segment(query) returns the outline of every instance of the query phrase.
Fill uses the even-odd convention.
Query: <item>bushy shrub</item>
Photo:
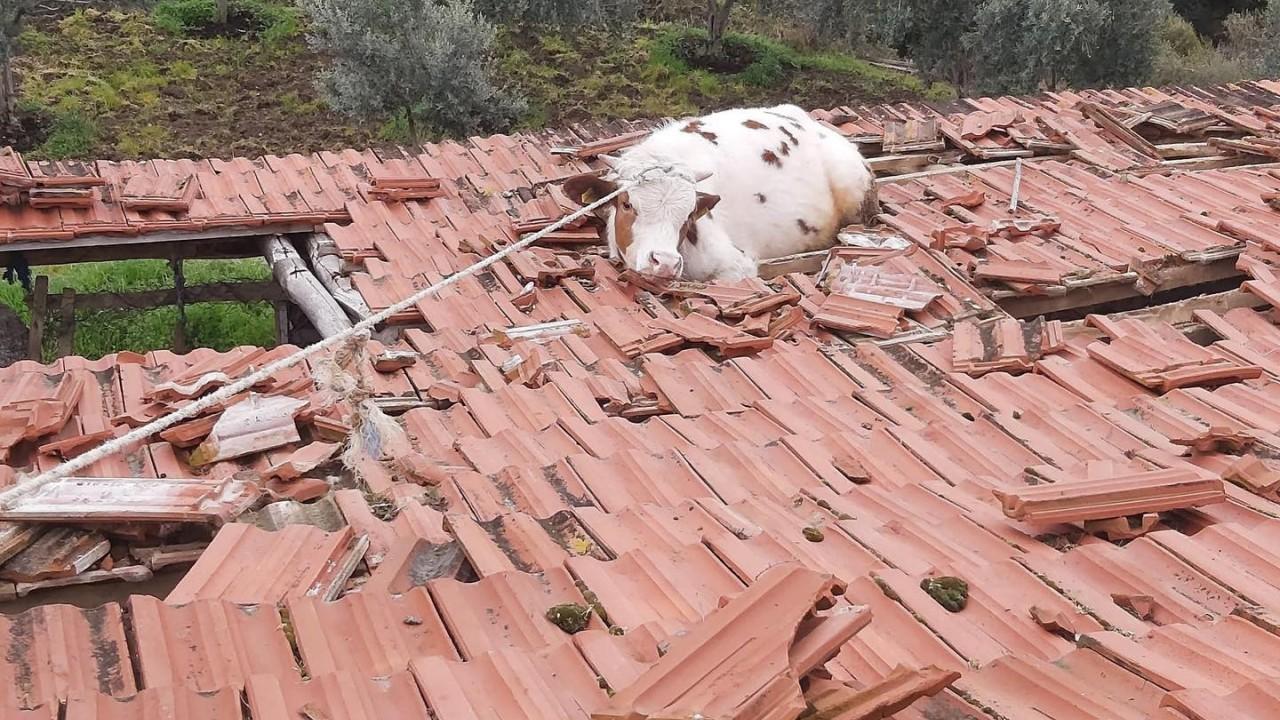
[[[299,27],[298,13],[295,8],[266,0],[230,0],[229,7],[230,18],[269,42],[280,40],[297,34]],[[217,0],[160,0],[152,10],[153,21],[158,27],[175,34],[194,34],[218,29],[219,25]]]
[[[523,102],[496,84],[491,70],[496,31],[493,24],[481,17],[470,0],[301,0],[313,20],[312,46],[332,58],[332,66],[320,79],[332,106],[354,115],[373,117],[403,114],[411,137],[419,137],[418,118],[420,114],[431,130],[456,134],[501,130],[510,126],[524,108]]]
[[[476,0],[476,9],[486,17],[499,22],[522,22],[553,25],[597,24],[630,21],[638,15],[643,4],[641,0]]]

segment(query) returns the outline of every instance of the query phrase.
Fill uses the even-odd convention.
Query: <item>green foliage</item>
[[[230,0],[230,15],[233,21],[241,18],[252,31],[261,35],[265,42],[274,43],[296,35],[299,30],[299,17],[296,9],[288,5],[266,0]],[[156,26],[170,33],[188,35],[211,30],[217,25],[217,0],[160,0],[151,11]]]
[[[143,311],[113,311],[78,312],[74,352],[91,359],[122,350],[141,352],[171,347],[177,315],[177,308],[167,307]],[[275,342],[274,310],[269,303],[202,303],[186,307],[188,341],[194,347],[209,347],[225,351],[241,345],[271,346]],[[173,276],[166,261],[136,260],[33,268],[33,275],[49,275],[51,294],[60,294],[64,288],[74,288],[78,293],[121,292],[173,288]],[[262,260],[251,259],[228,261],[188,261],[184,267],[184,276],[188,285],[218,282],[265,280],[270,278],[270,271]],[[12,308],[28,323],[30,316],[21,287],[0,282],[0,303]],[[51,359],[55,333],[48,332],[46,356]]]
[[[1258,10],[1267,5],[1267,0],[1172,0],[1172,6],[1182,17],[1186,19],[1198,34],[1207,37],[1217,37],[1225,30],[1225,21],[1231,14],[1241,14]]]
[[[496,28],[477,13],[470,0],[457,0],[447,3],[430,0],[302,0],[315,25],[312,46],[331,57],[334,65],[322,75],[322,83],[333,107],[357,116],[385,116],[404,112],[410,135],[416,136],[416,115],[421,110],[430,128],[455,133],[505,129],[511,125],[524,108],[523,102],[494,83],[492,65]]]
[[[1265,9],[1231,15],[1224,23],[1226,37],[1222,48],[1225,56],[1247,68],[1251,76],[1275,77],[1280,75],[1280,0],[1269,3]]]
[[[1160,46],[1154,65],[1151,83],[1157,85],[1175,84],[1210,85],[1233,82],[1245,79],[1251,74],[1248,64],[1238,57],[1232,47],[1233,43],[1228,40],[1219,48],[1201,37],[1188,20],[1176,14],[1170,14],[1162,23],[1159,36]],[[1241,15],[1232,18],[1245,18]]]
[[[166,31],[178,34],[182,34],[213,25],[217,13],[215,0],[160,0],[152,10],[152,15],[156,26]]]
[[[34,152],[29,154],[33,159],[92,159],[92,151],[97,142],[98,127],[91,117],[77,110],[57,113],[45,142]]]
[[[639,0],[476,0],[475,7],[484,16],[498,22],[543,24],[557,26],[569,26],[624,22],[634,19],[638,14],[643,3]]]

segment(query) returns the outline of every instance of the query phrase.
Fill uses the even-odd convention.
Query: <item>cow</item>
[[[735,280],[757,276],[759,261],[831,247],[839,230],[852,222],[869,220],[878,210],[872,172],[857,148],[833,129],[816,121],[796,105],[782,105],[766,108],[732,109],[674,122],[658,129],[618,156],[600,156],[607,167],[604,173],[587,173],[569,178],[562,187],[570,200],[586,206],[629,183],[636,183],[594,212],[603,220],[610,258],[622,261],[630,271],[665,280]]]

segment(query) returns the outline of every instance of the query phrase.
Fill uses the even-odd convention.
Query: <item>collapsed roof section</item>
[[[1270,717],[1280,665],[1280,520],[1280,330],[1275,313],[1280,177],[1263,152],[1279,134],[1280,86],[1264,83],[1211,90],[1134,90],[815,113],[864,146],[882,175],[880,224],[847,229],[834,250],[768,264],[768,278],[733,284],[645,285],[590,252],[599,235],[583,223],[392,319],[401,336],[340,347],[72,479],[29,489],[21,479],[228,384],[294,348],[134,354],[0,369],[0,560],[6,591],[36,599],[58,585],[147,577],[171,565],[192,565],[172,593],[88,609],[52,604],[3,617],[0,708],[34,717],[137,716],[277,717],[594,718],[1150,718]],[[570,208],[555,180],[593,167],[590,157],[634,143],[644,126],[611,126],[602,132],[474,139],[394,159],[358,153],[193,164],[195,184],[132,185],[137,204],[192,191],[188,215],[205,200],[205,172],[255,178],[264,233],[281,233],[294,209],[339,208],[345,217],[308,218],[307,240],[321,241],[362,303],[341,303],[353,315],[381,308],[562,216]],[[8,163],[4,231],[57,227],[63,235],[8,237],[12,243],[58,243],[81,226],[83,208],[47,206],[35,178],[71,173]],[[1229,291],[1167,306],[1066,322],[1034,316],[1213,281],[1230,282]],[[94,200],[147,220],[184,211],[106,201],[119,182],[88,186]]]

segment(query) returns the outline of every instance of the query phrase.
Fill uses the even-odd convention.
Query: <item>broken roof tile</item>
[[[616,691],[606,707],[592,713],[593,720],[632,720],[697,715],[731,718],[782,717],[800,713],[805,707],[799,684],[800,678],[829,660],[846,641],[872,620],[867,608],[846,604],[828,595],[832,586],[831,578],[795,565],[778,565],[762,573],[747,591],[730,600],[685,635],[671,641],[670,650],[630,686]],[[744,632],[751,634],[748,641],[739,636]]]
[[[277,532],[263,531],[253,526],[235,523],[222,527],[206,551],[165,599],[169,604],[182,604],[201,599],[222,599],[246,604],[275,603],[290,597],[312,596],[330,599],[335,596],[362,558],[369,541],[354,536],[350,528],[331,534],[306,525],[291,525]]]
[[[1076,480],[1037,485],[1023,489],[994,491],[1008,517],[1038,523],[1075,522],[1124,517],[1137,514],[1181,509],[1225,501],[1225,496],[1221,479],[1207,478],[1189,470],[1154,470],[1146,473],[1125,474],[1093,480]]]

